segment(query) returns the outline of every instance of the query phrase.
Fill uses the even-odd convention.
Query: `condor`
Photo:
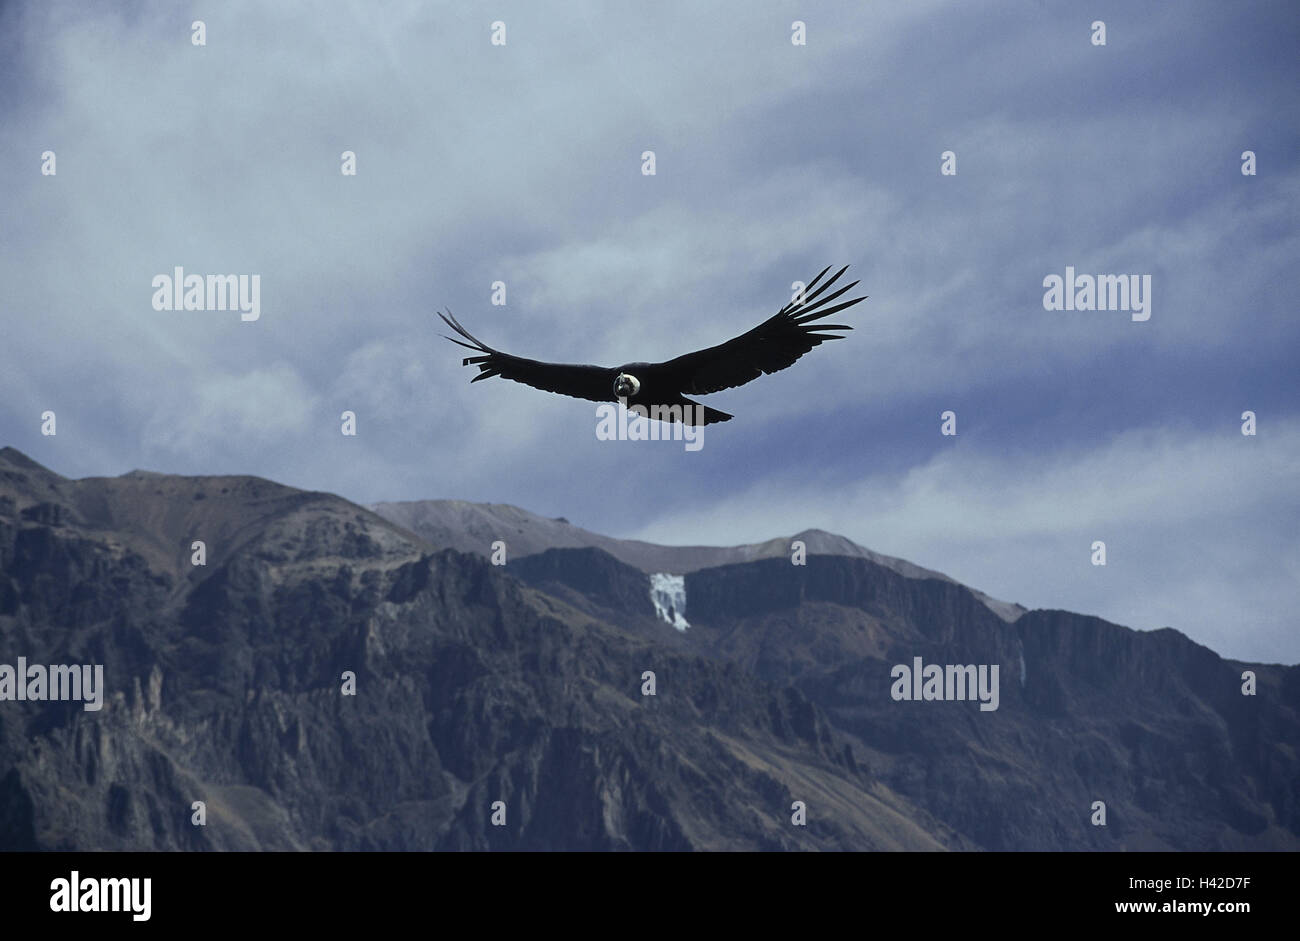
[[[831,331],[851,330],[851,326],[820,323],[825,318],[859,303],[865,296],[832,304],[859,283],[855,281],[827,293],[849,267],[845,266],[823,283],[829,265],[793,300],[772,317],[750,331],[721,344],[658,363],[633,362],[617,367],[547,363],[515,356],[493,349],[472,336],[449,311],[438,316],[462,338],[445,337],[477,354],[463,359],[463,366],[477,366],[480,371],[470,382],[498,376],[549,392],[596,401],[625,401],[628,406],[642,406],[691,425],[728,421],[734,416],[685,398],[690,394],[707,394],[735,387],[788,367],[815,346],[844,336]]]

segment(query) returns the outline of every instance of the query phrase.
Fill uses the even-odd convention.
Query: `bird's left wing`
[[[451,341],[481,354],[463,358],[463,365],[477,365],[480,371],[470,382],[498,376],[546,391],[596,401],[613,401],[613,386],[617,373],[617,369],[586,365],[547,363],[518,357],[492,349],[471,335],[449,312],[445,315],[438,312],[444,322],[468,342],[447,337]]]
[[[844,338],[841,334],[826,331],[851,330],[851,326],[816,322],[858,303],[866,296],[827,306],[857,285],[855,281],[830,293],[826,293],[847,269],[847,265],[825,282],[820,283],[830,268],[823,269],[807,286],[799,297],[766,321],[748,332],[719,345],[684,355],[644,370],[660,382],[668,381],[685,394],[706,394],[745,384],[759,377],[788,367],[814,347],[827,340]]]

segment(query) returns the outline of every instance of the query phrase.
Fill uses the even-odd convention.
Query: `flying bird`
[[[480,371],[470,382],[498,376],[542,390],[600,402],[625,402],[628,408],[641,405],[653,417],[695,425],[727,421],[735,416],[686,399],[686,394],[701,395],[729,389],[786,368],[823,341],[844,338],[833,331],[853,329],[847,325],[819,323],[822,319],[859,303],[865,296],[828,306],[858,284],[857,280],[826,294],[847,269],[847,264],[822,284],[830,266],[822,270],[796,298],[759,326],[722,344],[657,363],[635,362],[616,367],[547,363],[507,354],[489,347],[470,334],[449,311],[438,316],[463,339],[444,337],[478,354],[463,358],[463,366],[477,366]]]

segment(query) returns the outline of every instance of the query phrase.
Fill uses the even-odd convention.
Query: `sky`
[[[513,504],[608,534],[670,543],[732,545],[821,527],[1022,605],[1091,613],[1140,630],[1171,626],[1230,658],[1300,662],[1300,323],[1296,309],[1300,237],[1300,7],[1293,2],[734,3],[235,3],[0,3],[0,440],[67,477],[112,476],[138,468],[181,474],[252,474],[366,503],[436,497]],[[449,309],[487,344],[534,359],[605,364],[662,360],[728,339],[769,317],[826,264],[846,265],[869,299],[841,315],[856,329],[782,372],[703,400],[737,417],[706,429],[698,452],[676,441],[599,441],[595,405],[495,379],[474,384],[434,312]],[[260,316],[245,321],[237,310],[156,310],[154,277],[184,272],[259,276]],[[1150,319],[1121,310],[1045,310],[1044,278],[1076,273],[1150,276]],[[356,435],[342,434],[342,412],[354,412]]]

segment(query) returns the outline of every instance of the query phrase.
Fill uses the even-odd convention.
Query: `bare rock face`
[[[1300,668],[1229,662],[1171,629],[1141,633],[1094,618],[1058,611],[1031,611],[1010,624],[997,617],[962,587],[935,580],[906,579],[862,559],[820,556],[803,568],[772,560],[696,572],[686,582],[694,638],[771,682],[790,683],[823,709],[835,730],[851,734],[880,780],[987,850],[1158,850],[1295,849],[1300,841],[1300,766],[1291,744],[1300,732],[1296,694]],[[998,709],[983,712],[974,701],[895,701],[891,696],[891,669],[918,656],[925,664],[999,665]],[[1089,825],[1094,800],[1106,804],[1107,826]],[[1241,695],[1245,670],[1257,675],[1258,696]]]
[[[7,448],[0,452],[0,663],[102,664],[103,708],[91,712],[75,701],[0,701],[0,849],[89,850],[321,849],[1171,849],[1300,847],[1300,770],[1296,763],[1300,677],[1295,668],[1229,663],[1171,630],[1143,634],[1068,612],[1034,611],[1009,619],[963,586],[856,554],[810,554],[805,567],[773,554],[710,567],[651,553],[640,567],[596,544],[548,545],[545,533],[501,567],[487,560],[480,513],[466,503],[460,546],[448,546],[345,500],[248,477],[180,477],[143,473],[69,481]],[[976,701],[895,701],[890,670],[917,657],[932,664],[999,664],[999,708],[983,712]],[[686,573],[687,632],[658,619],[649,596],[649,571]],[[1088,824],[1094,800],[1108,805],[1107,827]],[[1241,672],[1257,673],[1258,696],[1241,696]],[[801,801],[808,825],[793,824]]]

